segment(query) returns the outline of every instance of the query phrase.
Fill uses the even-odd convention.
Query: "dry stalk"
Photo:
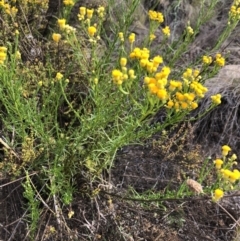
[[[236,224],[239,228],[240,226],[240,219],[236,220],[222,205],[218,203],[216,204],[231,218],[235,223],[232,228],[236,226]]]
[[[20,158],[19,157],[12,149],[6,142],[4,142],[2,138],[0,138],[0,142],[6,149],[10,150],[11,154],[13,154],[19,161]]]

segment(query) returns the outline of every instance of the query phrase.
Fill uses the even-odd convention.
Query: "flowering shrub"
[[[191,120],[191,111],[196,110],[208,90],[204,85],[206,79],[216,74],[225,64],[225,59],[219,51],[218,45],[223,42],[239,21],[239,1],[234,1],[229,13],[229,24],[219,39],[216,54],[205,53],[201,62],[193,62],[183,67],[178,63],[198,32],[205,16],[200,16],[196,29],[187,24],[178,44],[171,42],[172,28],[165,23],[164,14],[152,10],[148,11],[149,31],[143,43],[138,45],[138,36],[129,30],[135,6],[141,2],[135,0],[128,12],[123,15],[121,29],[118,21],[110,38],[105,31],[108,11],[102,6],[95,8],[80,6],[77,15],[78,22],[72,27],[69,22],[71,11],[75,1],[63,0],[63,8],[50,34],[43,37],[45,51],[42,57],[38,47],[43,43],[36,40],[34,32],[28,29],[28,23],[19,11],[36,13],[39,8],[45,13],[48,1],[22,1],[21,9],[17,9],[16,1],[6,1],[0,0],[1,22],[9,22],[9,28],[0,33],[0,100],[2,107],[1,119],[3,127],[4,161],[0,163],[0,171],[15,176],[26,174],[25,195],[35,212],[39,205],[34,202],[39,195],[29,178],[28,172],[38,173],[40,178],[44,181],[44,193],[49,195],[48,199],[54,203],[56,217],[60,218],[58,202],[68,205],[72,202],[76,176],[81,175],[86,182],[86,189],[90,197],[94,198],[100,190],[94,186],[103,182],[103,171],[112,167],[117,151],[125,145],[142,142],[154,134],[163,132],[167,129],[183,121]],[[224,146],[222,159],[216,159],[215,164],[218,174],[219,186],[214,192],[213,198],[216,202],[221,199],[224,191],[234,186],[239,181],[239,171],[233,168],[235,156],[227,158],[230,149]],[[200,117],[221,103],[221,93],[211,97],[211,106],[198,116]],[[161,41],[156,51],[154,42],[159,37]],[[33,219],[32,226],[37,224],[36,211]],[[163,115],[160,121],[155,118],[159,112]],[[21,58],[25,55],[33,54],[34,58]],[[29,52],[27,52],[29,45],[25,44],[26,38],[31,44]],[[198,193],[202,194],[202,189],[198,186]],[[196,187],[196,183],[191,180],[191,185]]]
[[[214,161],[215,167],[217,171],[218,176],[218,180],[217,180],[221,189],[216,189],[213,198],[214,201],[218,201],[222,198],[224,194],[223,190],[227,191],[232,190],[235,188],[233,187],[237,188],[237,183],[240,179],[240,172],[238,169],[234,169],[233,166],[237,164],[236,160],[237,158],[236,154],[234,154],[229,157],[228,156],[231,149],[228,145],[223,145],[222,148],[222,159],[218,158]]]

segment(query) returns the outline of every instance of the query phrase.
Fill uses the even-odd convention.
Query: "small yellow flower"
[[[171,80],[170,79],[169,87],[169,91],[174,91],[178,86],[178,85],[177,81]]]
[[[120,32],[119,31],[118,36],[121,42],[124,42],[124,37],[123,32]]]
[[[74,5],[74,1],[72,0],[65,0],[63,1],[64,5],[69,6],[73,6]]]
[[[141,59],[145,59],[148,60],[150,53],[150,52],[147,48],[143,48],[143,49],[139,51],[139,53],[136,53],[136,56]],[[139,54],[139,56],[137,55]]]
[[[128,73],[127,72],[127,67],[123,66],[122,65],[121,69],[124,74]]]
[[[127,63],[127,59],[122,57],[120,60],[120,63],[121,67],[125,67]]]
[[[159,99],[163,101],[167,99],[167,95],[168,97],[166,89],[160,89],[157,91],[157,95]]]
[[[73,212],[72,210],[68,212],[68,218],[71,219],[74,214],[74,210]]]
[[[171,100],[170,99],[167,103],[167,108],[171,109],[174,105],[174,102]]]
[[[21,59],[21,53],[18,51],[16,51],[15,55],[16,59]]]
[[[80,15],[84,17],[86,14],[86,7],[80,7],[79,10]]]
[[[144,82],[145,84],[149,84],[150,82],[150,80],[151,78],[147,76],[145,77],[144,78]]]
[[[233,172],[234,173],[237,175],[237,180],[240,179],[240,171],[236,169],[234,169]]]
[[[149,35],[149,40],[152,41],[156,38],[156,35],[152,34]]]
[[[148,86],[150,93],[155,94],[157,93],[159,89],[158,88],[155,83],[151,83],[149,84],[148,85]]]
[[[211,64],[212,62],[212,58],[213,57],[209,56],[204,55],[202,58],[202,62],[207,65]]]
[[[135,73],[135,71],[133,69],[129,69],[128,73],[130,78],[133,79],[135,79],[136,78]]]
[[[130,44],[132,44],[135,40],[135,34],[133,33],[132,32],[129,36],[128,41],[129,39]]]
[[[231,7],[229,13],[229,17],[230,15],[231,20],[235,21],[240,20],[240,6],[239,8],[240,3],[236,0]]]
[[[149,61],[147,61],[146,66],[147,71],[150,73],[154,72],[155,68],[153,65],[153,63]]]
[[[66,24],[66,19],[58,19],[58,24],[60,28],[60,29],[64,29]]]
[[[186,102],[181,102],[180,105],[181,103],[181,108],[185,110],[186,109],[188,108],[188,103]]]
[[[160,23],[163,23],[164,22],[164,18],[162,13],[161,12],[157,12],[152,10],[149,10],[148,14],[150,19],[156,21]]]
[[[5,5],[4,0],[0,0],[0,6],[4,7]]]
[[[120,70],[116,69],[115,69],[113,70],[112,71],[112,78],[114,83],[120,85],[121,85],[123,81],[125,76],[124,75]]]
[[[191,108],[194,109],[196,109],[198,107],[198,103],[194,102],[191,103]]]
[[[176,99],[179,101],[183,101],[185,98],[183,94],[179,92],[175,92],[177,93],[174,95],[176,95]]]
[[[139,58],[141,56],[141,52],[140,48],[134,48],[134,50],[130,53],[129,57],[132,58]]]
[[[94,26],[90,26],[89,28],[88,26],[88,33],[92,38],[94,36],[97,31],[97,30]]]
[[[231,172],[229,176],[229,181],[232,183],[236,182],[239,178],[239,174],[240,176],[239,172],[236,171],[239,171],[235,169],[235,172]]]
[[[163,63],[163,58],[162,57],[158,55],[159,56],[155,56],[152,61],[154,66],[158,66],[159,64]]]
[[[0,61],[3,62],[6,58],[7,54],[3,52],[0,52]]]
[[[68,33],[72,33],[76,32],[76,28],[73,27],[67,24],[66,24],[64,28],[66,32],[66,33],[70,34]]]
[[[211,96],[211,97],[213,104],[216,104],[217,105],[221,103],[221,94],[219,94],[215,95]]]
[[[223,162],[221,159],[216,159],[214,162],[216,169],[220,170],[222,166]]]
[[[53,33],[52,36],[53,41],[57,43],[59,42],[61,38],[61,34],[55,33]]]
[[[175,102],[174,107],[177,112],[179,111],[179,102]]]
[[[229,151],[231,151],[231,148],[229,146],[225,145],[223,146],[222,147],[222,154],[224,157],[227,156]]]
[[[168,78],[168,77],[171,72],[171,71],[170,67],[164,66],[160,72],[156,73],[155,77],[158,79]]]
[[[196,96],[195,95],[194,93],[184,93],[184,96],[186,100],[191,102],[192,101],[194,100]]]
[[[55,78],[58,80],[61,80],[63,77],[63,75],[59,72],[57,73]]]
[[[166,28],[162,28],[162,30],[163,34],[167,36],[168,38],[170,35],[170,30],[169,26],[164,27]]]
[[[217,66],[222,67],[225,65],[225,58],[221,56],[222,55],[218,53],[217,55],[216,53],[216,58],[215,62]]]
[[[127,80],[128,78],[128,76],[125,72],[123,75],[123,80]]]
[[[114,78],[118,78],[122,77],[122,72],[120,70],[116,69],[115,68],[112,72],[112,77]]]
[[[0,52],[6,52],[7,50],[7,48],[3,46],[0,46]]]
[[[97,10],[98,16],[101,18],[103,18],[105,13],[105,8],[103,6],[99,6]]]
[[[216,202],[220,200],[224,195],[224,192],[220,189],[216,189],[214,192],[213,201]]]
[[[93,15],[94,11],[94,9],[86,9],[87,17],[89,19],[91,19]]]
[[[49,226],[49,232],[51,233],[55,233],[56,231],[55,227],[51,226]]]
[[[195,34],[194,33],[193,29],[191,28],[193,27],[187,26],[187,32],[191,35]]]
[[[235,161],[237,159],[237,155],[235,154],[234,154],[230,157],[231,161]]]
[[[4,4],[3,7],[5,8],[5,12],[9,15],[12,15],[10,16],[15,17],[18,11],[19,10],[15,7],[14,6],[12,7],[8,4]]]
[[[230,179],[231,171],[227,169],[221,169],[221,172],[222,176],[225,180],[229,180]]]
[[[199,77],[200,70],[196,69],[193,71],[193,77],[197,78],[198,77]]]

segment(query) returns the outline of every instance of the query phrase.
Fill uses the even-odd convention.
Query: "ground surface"
[[[67,225],[61,227],[62,232],[51,232],[51,227],[59,227],[53,214],[45,207],[40,220],[37,240],[79,240],[138,241],[142,240],[151,241],[240,241],[240,224],[235,223],[240,220],[240,193],[229,193],[229,197],[225,198],[219,205],[212,202],[211,197],[203,195],[195,195],[191,198],[182,199],[158,200],[154,202],[148,202],[124,199],[124,195],[131,193],[133,188],[141,194],[150,190],[154,193],[163,191],[167,188],[177,191],[187,177],[197,179],[205,157],[211,154],[213,159],[219,151],[219,145],[230,144],[235,152],[240,156],[239,145],[239,130],[237,120],[233,126],[227,116],[234,112],[239,120],[240,114],[238,107],[238,91],[233,93],[232,88],[224,88],[226,97],[222,105],[200,122],[191,124],[191,126],[180,126],[168,133],[168,139],[167,144],[160,134],[148,139],[143,145],[134,145],[125,147],[119,151],[110,173],[102,174],[106,184],[101,186],[98,195],[90,197],[85,194],[84,182],[79,178],[73,203],[71,208],[75,213],[72,218],[68,218],[69,209],[63,208],[63,215]],[[0,177],[0,240],[17,240],[27,240],[26,223],[22,218],[25,214],[25,201],[22,197],[21,179],[8,184],[11,180]],[[225,23],[227,19],[223,17],[229,4],[227,0],[220,8],[222,9],[212,22],[203,27],[196,41],[190,51],[186,54],[186,58],[194,58],[214,44],[217,34]],[[237,38],[238,28],[226,44],[226,50],[231,51],[228,60],[228,64],[239,64],[240,55],[239,38]],[[174,33],[176,38],[181,31],[181,27],[184,23],[184,19],[179,15],[179,19],[175,19],[170,13],[168,19],[170,25],[179,24],[178,30]],[[186,5],[178,10],[183,16],[187,15],[187,9],[195,9],[187,1],[183,1]],[[158,1],[162,3],[156,8],[161,10],[171,6],[171,1]],[[141,36],[144,32],[144,27],[135,30]],[[189,131],[186,138],[185,130]],[[142,195],[135,197],[141,199]],[[203,185],[208,185],[207,181]]]

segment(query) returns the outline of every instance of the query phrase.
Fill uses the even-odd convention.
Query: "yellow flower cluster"
[[[154,57],[151,61],[150,59],[149,61],[150,53],[149,49],[145,48],[142,49],[138,48],[134,48],[132,52],[130,53],[129,57],[132,59],[138,59],[141,67],[145,68],[149,73],[151,73],[156,72],[160,64],[163,63],[163,58],[160,56],[159,55]]]
[[[219,52],[218,54],[216,54],[215,58],[216,58],[215,62],[217,66],[222,67],[225,65],[225,58],[223,57],[222,56]]]
[[[218,202],[224,195],[224,194],[223,190],[219,189],[217,189],[214,191],[213,200],[214,202]]]
[[[152,33],[149,35],[149,40],[152,41],[156,38],[156,35]]]
[[[234,20],[237,21],[235,20],[240,20],[240,2],[239,0],[235,0],[233,4],[230,9],[229,14],[230,19],[234,21]]]
[[[69,6],[73,6],[74,5],[74,1],[72,0],[65,0],[63,1],[64,5]]]
[[[220,159],[216,159],[214,162],[216,169],[220,170],[222,166],[223,162],[224,161]]]
[[[222,67],[225,65],[225,58],[219,53],[217,53],[215,57],[215,61],[213,62],[217,65],[215,66]],[[211,56],[207,56],[205,54],[202,58],[202,60],[203,64],[208,65],[212,64],[213,60]]]
[[[87,8],[82,6],[82,7],[79,8],[79,12],[78,17],[80,21],[86,19],[90,19],[88,20],[92,19],[94,11],[94,9],[87,9]]]
[[[81,21],[85,20],[84,21],[84,23],[87,24],[87,32],[90,38],[89,41],[92,43],[97,43],[95,42],[101,38],[97,35],[97,24],[95,23],[96,24],[91,23],[92,18],[93,20],[94,13],[96,13],[100,19],[100,23],[102,21],[105,15],[105,9],[103,6],[99,6],[97,10],[91,9],[89,9],[83,6],[82,5],[79,9],[78,19]]]
[[[100,18],[104,18],[105,14],[105,8],[103,6],[99,6],[97,10],[98,15]]]
[[[136,47],[132,49],[129,55],[130,60],[137,60],[140,67],[145,71],[146,75],[144,78],[144,85],[147,89],[150,94],[148,97],[154,96],[158,97],[154,100],[160,100],[163,105],[167,108],[177,112],[181,110],[186,111],[190,111],[198,107],[198,103],[200,99],[204,98],[205,94],[208,90],[200,81],[201,79],[200,70],[196,69],[188,68],[182,73],[181,79],[175,80],[169,78],[171,71],[170,67],[166,66],[160,66],[163,62],[162,56],[158,55],[150,58],[150,50],[147,48],[142,48]],[[118,85],[122,85],[125,80],[129,79],[129,74],[126,67],[127,62],[126,58],[120,60],[121,69],[114,69],[112,72],[112,78],[114,83]],[[211,97],[214,104],[218,104],[221,103],[221,94],[216,95]],[[220,62],[225,60],[220,54],[217,54],[216,60],[220,66]],[[209,63],[212,61],[211,57],[206,56],[202,59],[204,59],[204,63]],[[119,32],[119,39],[123,42],[124,40],[123,32]],[[135,39],[135,35],[131,34],[129,40],[132,43]]]
[[[94,26],[89,26],[88,29],[88,33],[90,37],[94,37],[94,36],[97,31],[96,27]]]
[[[7,48],[3,46],[0,46],[0,64],[3,64],[7,56],[7,52],[6,54],[7,51]]]
[[[58,19],[58,20],[57,22],[60,29],[66,31],[68,33],[75,32],[76,30],[75,28],[67,24],[66,23],[66,19]]]
[[[15,6],[11,6],[11,5],[7,3],[6,4],[4,0],[0,0],[0,7],[2,7],[6,13],[12,17],[15,17],[18,11],[18,10]]]
[[[128,41],[129,39],[129,41],[131,45],[134,41],[135,43],[135,34],[133,33],[132,32],[129,36]]]
[[[61,38],[61,34],[55,33],[53,33],[52,36],[53,41],[57,43],[59,43],[59,42]]]
[[[231,148],[229,146],[225,145],[223,146],[222,147],[222,154],[225,158],[228,154],[230,150],[231,152]]]
[[[184,73],[183,72],[182,78],[184,82],[184,83],[189,84],[189,82],[195,81],[194,80],[198,82],[201,78],[200,74],[199,76],[200,71],[196,69],[197,70],[190,69],[192,68],[187,68]]]
[[[66,19],[58,19],[57,23],[58,21],[58,25],[60,29],[64,29],[66,25]]]
[[[212,62],[212,58],[213,57],[209,56],[204,55],[202,58],[202,62],[206,65],[210,65]]]
[[[61,80],[63,77],[63,75],[59,72],[57,72],[55,79],[57,80]]]
[[[194,33],[194,32],[191,26],[187,26],[187,32],[189,35],[193,35]]]
[[[148,13],[150,20],[157,21],[159,23],[163,23],[164,21],[164,17],[162,13],[160,12],[158,12],[151,10],[150,9]]]
[[[221,169],[221,173],[224,179],[232,183],[234,183],[238,180],[240,179],[240,174],[239,170],[235,169],[232,171],[228,169]]]
[[[81,21],[84,20],[88,20],[88,21],[92,19],[94,13],[94,9],[89,9],[85,7],[81,6],[79,9],[78,19]],[[104,18],[105,14],[105,8],[103,6],[99,6],[97,10],[96,11],[98,15],[100,18]]]
[[[166,107],[170,109],[172,108],[179,112],[180,109],[185,110],[192,110],[198,107],[198,103],[199,99],[203,98],[208,89],[198,81],[202,78],[199,74],[199,70],[194,70],[189,68],[184,72],[182,76],[182,80],[167,80],[172,70],[168,67],[164,65],[159,72],[159,67],[163,62],[163,58],[158,55],[150,59],[150,53],[149,49],[145,48],[141,49],[135,47],[129,56],[132,59],[136,59],[139,61],[139,65],[147,71],[150,76],[145,76],[144,81],[145,86],[147,86],[150,93],[157,96],[160,100],[166,103]]]
[[[221,102],[221,94],[217,94],[212,96],[211,97],[213,104],[219,105]]]
[[[165,36],[169,37],[170,35],[170,30],[169,26],[165,26],[167,27],[162,28],[162,31]]]
[[[235,159],[236,161],[237,157],[234,153],[231,157],[227,158],[226,157],[229,153],[231,150],[231,148],[227,145],[223,145],[222,148],[222,154],[223,158],[222,159],[218,158],[215,160],[214,161],[215,167],[218,171],[220,176],[220,178],[224,180],[223,184],[228,184],[232,185],[233,184],[238,180],[240,180],[240,171],[236,169],[231,170],[228,168],[230,168],[234,165],[232,164],[236,164]],[[217,189],[214,194],[213,199],[215,201],[216,201],[220,200],[223,196],[224,193],[223,192],[221,189]],[[225,167],[223,169],[222,167],[225,163]],[[222,191],[220,192],[219,190],[220,190]]]
[[[205,92],[206,92],[206,88],[201,85],[202,84],[195,82],[197,81],[192,81],[188,86],[189,92],[184,92],[184,87],[182,81],[172,80],[168,81],[168,77],[171,71],[169,67],[164,66],[161,71],[157,72],[154,77],[148,77],[148,76],[144,78],[144,82],[148,87],[150,93],[154,94],[162,101],[166,102],[166,107],[170,109],[173,108],[177,111],[181,110],[190,110],[194,109],[198,107],[197,100],[203,97]]]
[[[200,83],[195,80],[191,82],[189,86],[192,91],[198,96],[201,98],[203,98],[205,93],[206,93],[208,89]]]
[[[128,70],[127,66],[126,68],[127,63],[127,59],[123,57],[121,57],[119,62],[121,67],[121,70],[117,69],[114,69],[112,72],[112,79],[114,83],[118,85],[122,85],[122,83],[126,80],[132,80],[136,78],[135,73],[136,72],[132,69],[130,69]]]
[[[120,32],[119,31],[118,36],[121,42],[124,42],[124,37],[123,32]]]

